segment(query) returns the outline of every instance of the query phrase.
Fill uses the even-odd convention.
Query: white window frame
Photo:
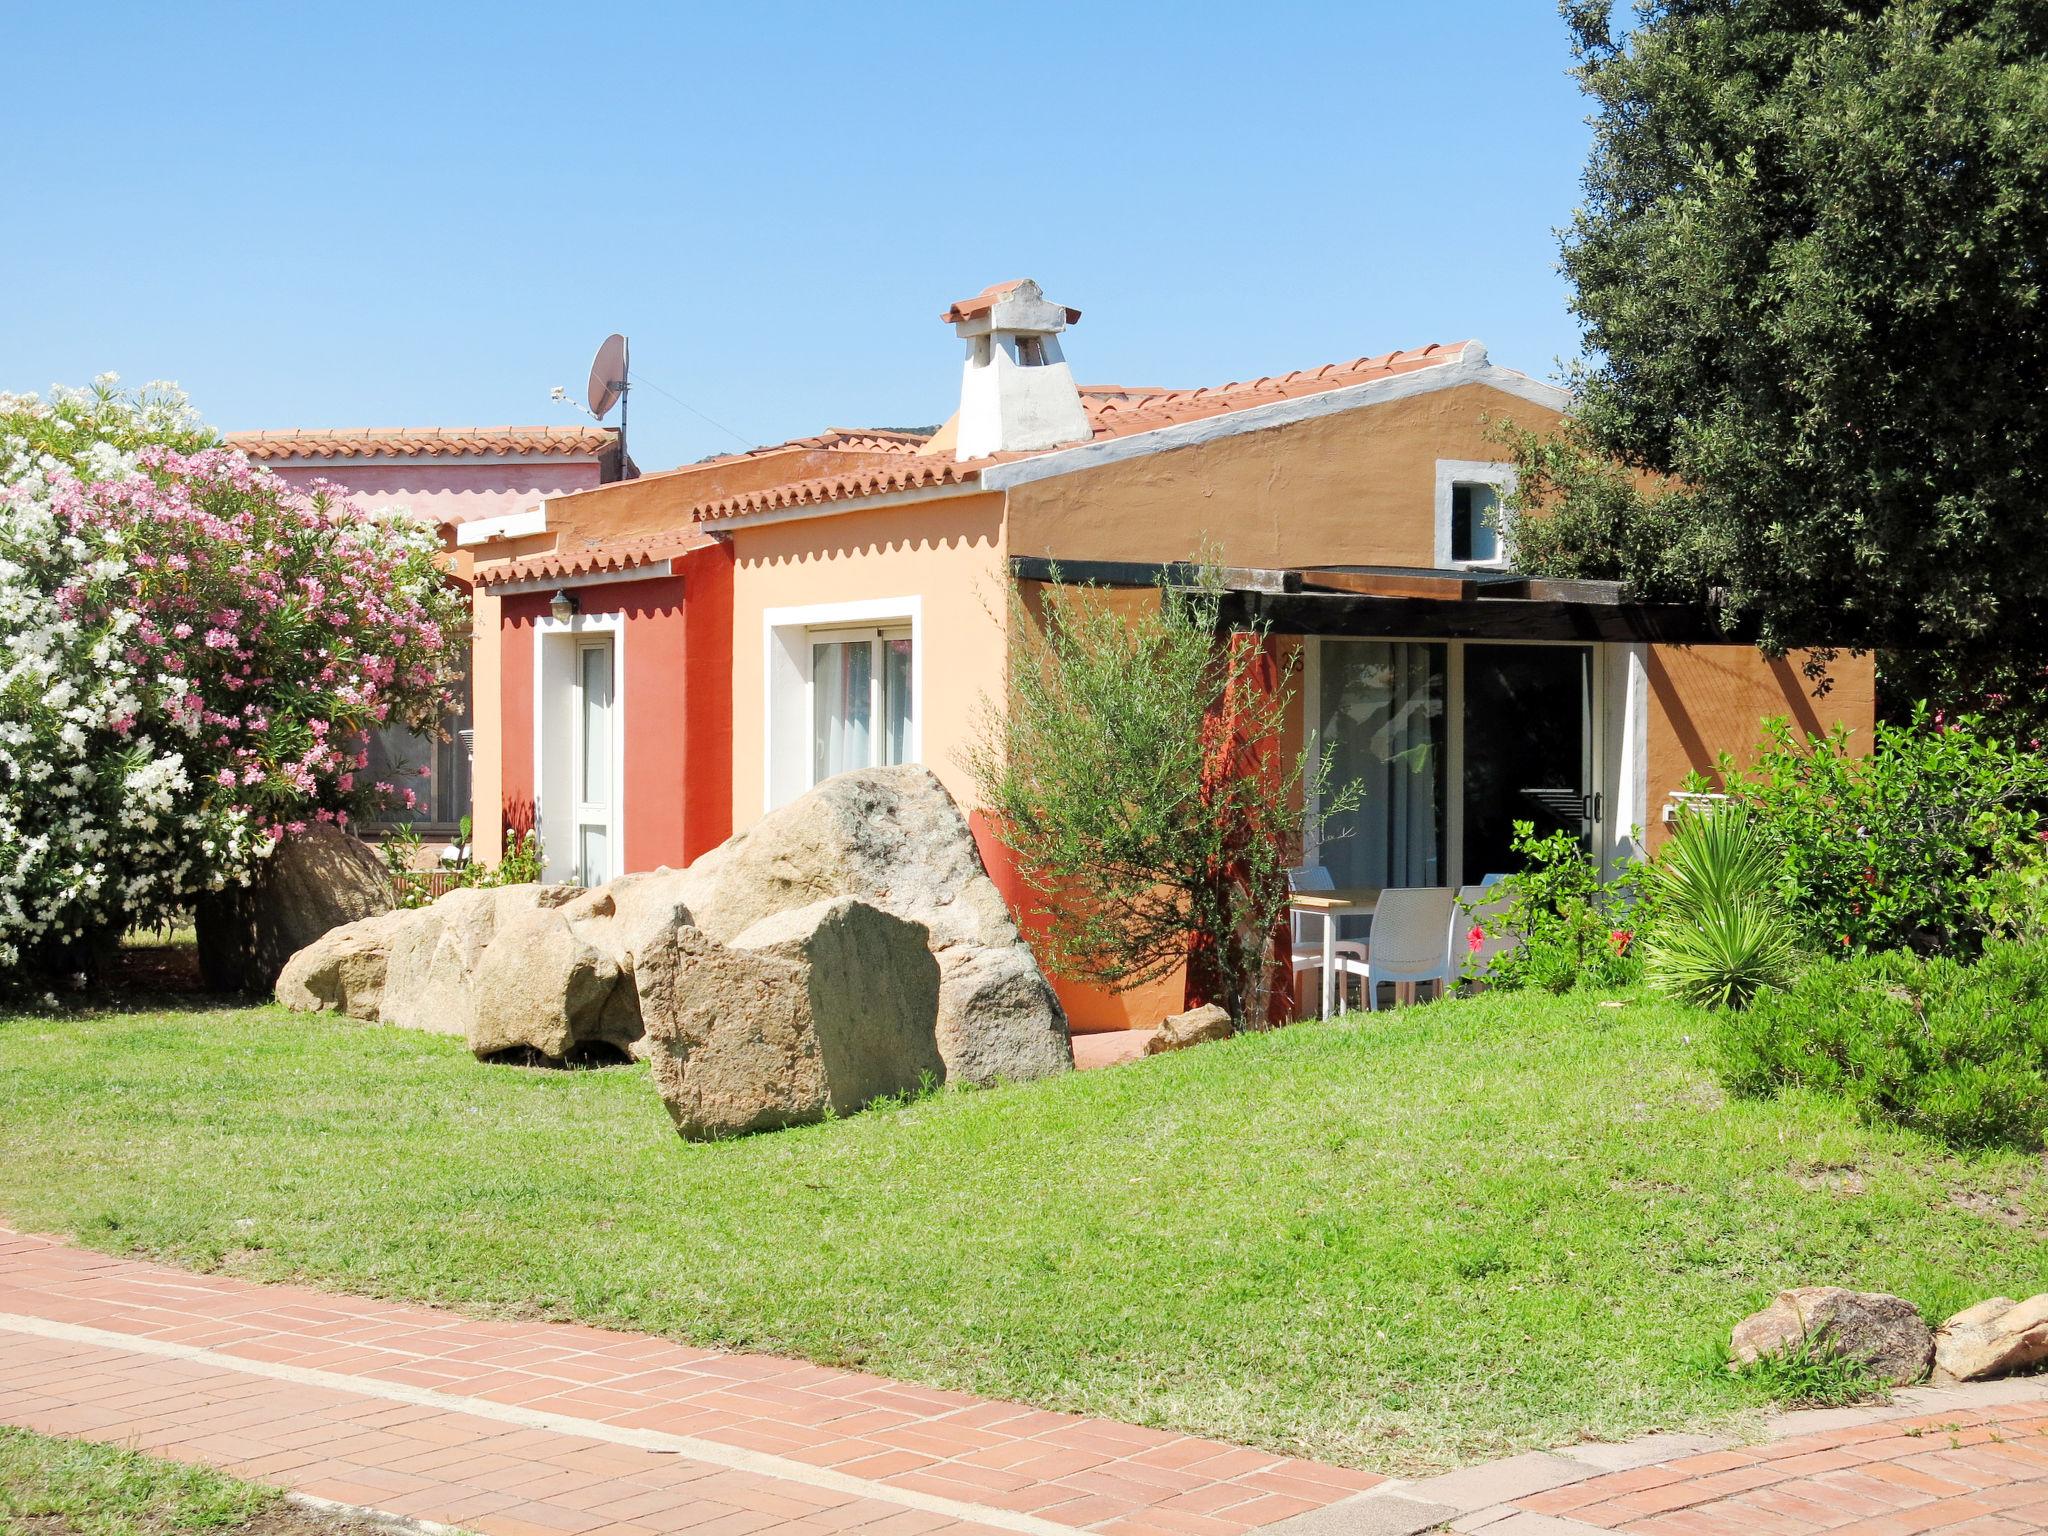
[[[1559,646],[1592,651],[1588,687],[1590,783],[1600,815],[1589,820],[1588,843],[1604,874],[1613,872],[1632,849],[1624,821],[1619,845],[1608,833],[1617,816],[1642,803],[1645,766],[1640,754],[1640,661],[1632,657],[1616,666],[1612,652],[1632,649],[1590,640],[1462,639],[1375,635],[1356,638],[1445,646],[1444,878],[1453,886],[1462,882],[1448,878],[1453,872],[1462,873],[1464,857],[1465,675],[1468,649],[1489,646]],[[1304,729],[1311,761],[1323,752],[1320,684],[1325,640],[1350,637],[1303,636],[1302,688]],[[1305,804],[1303,863],[1320,863],[1318,841],[1320,798],[1311,782]],[[1609,759],[1610,719],[1618,701],[1609,692],[1620,687],[1622,747],[1619,764]]]
[[[763,617],[763,809],[773,810],[811,788],[815,746],[811,638],[814,632],[860,628],[909,630],[911,644],[910,712],[905,747],[905,762],[922,763],[926,648],[920,595],[912,595],[767,609]],[[882,723],[879,711],[874,718],[878,739]],[[879,688],[879,667],[874,686]]]
[[[576,777],[579,767],[580,728],[577,702],[581,641],[608,638],[612,648],[612,700],[609,719],[611,796],[606,831],[611,877],[626,872],[625,759],[628,671],[624,613],[575,614],[565,621],[547,615],[534,621],[533,702],[534,825],[542,841],[544,883],[573,883],[576,870],[579,822]],[[548,686],[552,678],[560,700],[552,713]],[[560,803],[559,827],[550,826],[551,808]],[[551,748],[561,751],[560,762],[550,764]]]
[[[1503,501],[1513,494],[1518,482],[1515,466],[1510,463],[1438,459],[1435,468],[1434,511],[1434,564],[1439,569],[1499,570],[1507,567],[1505,539],[1500,540],[1500,554],[1488,561],[1458,561],[1453,559],[1454,537],[1453,515],[1455,487],[1459,485],[1485,485],[1493,487]]]

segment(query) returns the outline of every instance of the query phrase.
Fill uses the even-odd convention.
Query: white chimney
[[[1058,333],[1080,318],[1080,311],[1047,302],[1036,282],[1027,279],[990,286],[977,297],[955,303],[943,316],[967,343],[954,457],[962,462],[1000,452],[1041,449],[1088,441],[1093,435],[1076,383],[1059,347]]]

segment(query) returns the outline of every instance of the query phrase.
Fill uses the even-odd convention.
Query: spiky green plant
[[[1652,869],[1657,889],[1656,924],[1645,945],[1645,973],[1652,987],[1692,1006],[1745,1008],[1760,990],[1784,985],[1794,971],[1797,953],[1793,930],[1774,892],[1775,860],[1741,806],[1726,803],[1684,817]]]

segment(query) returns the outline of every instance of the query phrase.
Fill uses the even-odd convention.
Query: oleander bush
[[[244,881],[276,842],[316,821],[339,825],[409,799],[413,791],[367,775],[367,732],[385,723],[440,730],[460,667],[462,600],[440,574],[433,530],[400,517],[379,518],[327,492],[304,493],[220,446],[171,388],[124,395],[109,375],[88,391],[58,390],[51,399],[0,394],[0,978],[85,971],[126,929],[171,923],[200,893]]]
[[[1847,1098],[1867,1122],[1890,1122],[1918,1130],[1960,1150],[2006,1145],[2036,1150],[2048,1142],[2048,943],[1993,940],[1973,963],[1897,950],[1816,963],[1781,992],[1763,994],[1747,1012],[1724,1014],[1717,1023],[1714,1045],[1719,1076],[1732,1093],[1764,1098],[1793,1087]]]

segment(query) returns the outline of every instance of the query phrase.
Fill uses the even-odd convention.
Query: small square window
[[[1496,486],[1483,483],[1457,483],[1452,488],[1451,525],[1451,558],[1458,563],[1488,564],[1497,562],[1502,557],[1498,525],[1500,497]]]

